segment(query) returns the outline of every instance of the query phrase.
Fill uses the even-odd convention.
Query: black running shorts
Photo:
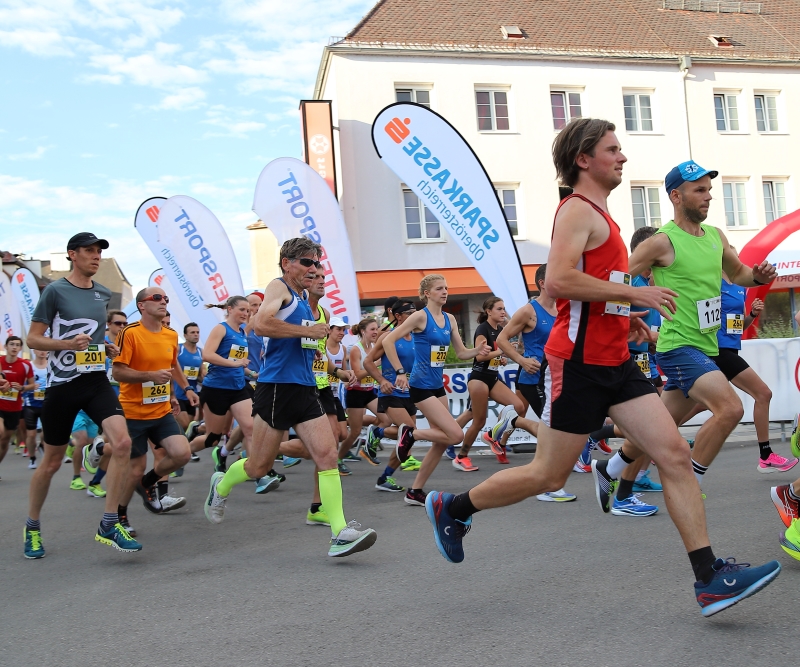
[[[247,401],[251,400],[251,395],[246,385],[240,389],[225,389],[203,386],[201,393],[201,399],[207,409],[212,413],[218,416],[224,416],[230,410],[231,406],[242,401]]]
[[[127,426],[132,442],[130,458],[134,459],[146,455],[148,450],[148,440],[153,442],[156,448],[160,447],[162,441],[169,437],[184,434],[173,414],[169,413],[158,419],[142,420],[127,419]]]
[[[41,407],[25,406],[23,408],[23,416],[25,423],[26,429],[35,431],[38,427],[38,421],[41,417],[42,409]]]
[[[382,396],[378,398],[378,413],[386,413],[388,408],[405,409],[409,415],[413,417],[416,415],[417,409],[413,401],[411,401],[410,397],[388,396]]]
[[[318,389],[319,400],[325,415],[338,415],[338,412],[336,404],[336,399],[330,386]]]
[[[518,383],[516,387],[530,405],[531,408],[538,417],[541,418],[543,412],[545,401],[544,388],[538,384],[532,384]]]
[[[738,350],[730,348],[720,348],[718,356],[709,357],[719,368],[724,374],[729,382],[731,381],[742,372],[746,370],[750,367],[746,360],[740,356]]]
[[[374,390],[370,391],[354,390],[347,389],[345,395],[345,402],[347,409],[361,409],[366,408],[368,404],[377,398],[377,392]]]
[[[283,383],[264,383],[258,382],[253,407],[253,416],[257,415],[275,430],[287,430],[295,425],[324,416],[325,412],[320,402],[317,387],[313,386]]]
[[[22,417],[23,411],[6,411],[0,410],[0,420],[2,420],[6,433],[13,433],[17,429]]]
[[[480,381],[486,384],[490,391],[500,379],[497,373],[482,372],[473,370],[470,373],[468,377],[468,382],[475,380]]]
[[[446,396],[446,392],[444,387],[436,389],[426,389],[411,387],[409,387],[409,393],[411,401],[415,404],[418,404],[424,400],[432,397],[439,398]]]

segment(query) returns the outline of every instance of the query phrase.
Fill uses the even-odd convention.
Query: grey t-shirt
[[[112,295],[109,289],[94,281],[92,288],[78,288],[65,278],[61,278],[45,287],[31,320],[49,325],[52,339],[60,340],[71,339],[80,334],[90,334],[93,344],[105,344],[106,309]],[[48,362],[48,387],[70,381],[78,376],[75,351],[71,350],[49,351]]]

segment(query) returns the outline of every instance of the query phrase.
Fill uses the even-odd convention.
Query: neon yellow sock
[[[251,480],[244,470],[244,465],[245,459],[239,459],[228,468],[224,477],[217,486],[217,490],[220,495],[224,497],[228,496],[234,486]]]
[[[347,524],[344,514],[343,507],[343,498],[340,474],[337,468],[329,470],[321,471],[318,474],[320,498],[330,521],[331,530],[333,535],[337,535]]]

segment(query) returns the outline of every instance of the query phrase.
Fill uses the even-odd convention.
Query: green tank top
[[[318,340],[318,349],[322,356],[320,360],[315,359],[312,363],[312,369],[314,373],[316,384],[318,389],[323,389],[329,386],[328,375],[328,360],[326,347],[327,337]],[[318,316],[315,323],[326,323],[324,311],[322,307],[318,303]]]
[[[704,235],[697,237],[686,232],[671,221],[656,232],[668,236],[674,249],[675,260],[669,267],[652,267],[655,285],[674,290],[679,295],[676,299],[677,310],[672,320],[663,319],[656,348],[657,352],[666,352],[685,346],[696,348],[709,356],[718,356],[718,344],[716,332],[720,327],[721,311],[720,297],[722,269],[722,243],[717,229],[711,226],[701,225]]]

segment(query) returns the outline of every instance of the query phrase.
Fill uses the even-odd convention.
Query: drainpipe
[[[693,159],[690,124],[690,120],[688,106],[688,99],[686,81],[687,76],[692,65],[691,57],[685,55],[679,57],[678,61],[680,70],[682,73],[685,112],[687,131],[687,136],[689,147],[689,159]]]

